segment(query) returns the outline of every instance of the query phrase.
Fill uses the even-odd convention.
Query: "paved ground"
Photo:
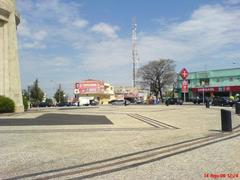
[[[50,126],[46,124],[33,124],[25,126],[12,126],[0,126],[0,179],[82,179],[86,178],[101,179],[204,179],[222,177],[229,178],[235,176],[240,176],[240,117],[234,114],[234,109],[230,108],[224,108],[232,111],[232,117],[234,132],[221,132],[220,111],[220,107],[216,107],[208,109],[202,106],[185,105],[181,106],[165,106],[161,105],[151,106],[143,105],[133,106],[101,106],[97,108],[51,109],[42,109],[20,114],[11,114],[0,116],[0,121],[13,120],[16,124],[16,118],[18,122],[30,120],[42,120],[54,117],[52,120],[60,119],[64,124],[58,122]],[[100,121],[106,123],[98,124],[91,124],[93,115],[95,117],[99,116]],[[72,116],[75,124],[70,124]],[[82,123],[89,121],[90,124]],[[101,121],[102,118],[108,121]],[[93,118],[95,121],[99,118]],[[70,120],[68,124],[66,120]]]

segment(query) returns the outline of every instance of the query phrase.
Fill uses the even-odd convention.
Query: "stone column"
[[[19,16],[16,11],[15,4],[15,0],[0,0],[0,94],[10,98],[15,101],[16,108],[16,112],[21,112],[24,110],[23,107],[21,87],[20,73],[19,68],[18,51],[17,38],[17,34],[16,30],[20,20]]]
[[[4,66],[5,68],[4,63],[4,52],[3,54],[4,48],[4,42],[3,44],[4,40],[4,22],[0,20],[0,95],[4,94]]]

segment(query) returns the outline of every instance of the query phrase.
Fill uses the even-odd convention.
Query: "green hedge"
[[[13,100],[9,98],[4,96],[0,96],[0,113],[10,113],[15,111],[15,104]]]

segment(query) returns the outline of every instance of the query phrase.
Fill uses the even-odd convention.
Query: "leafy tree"
[[[24,89],[23,88],[22,93],[23,97],[28,100],[29,100],[29,96],[30,96],[28,91]]]
[[[22,97],[23,99],[24,111],[28,111],[27,110],[29,107],[29,103],[28,105],[29,102],[28,97],[27,97],[23,95]]]
[[[163,89],[167,86],[169,86],[173,84],[176,76],[175,67],[174,61],[169,59],[159,59],[161,60],[152,61],[145,65],[140,68],[138,72],[138,76],[142,79],[144,85],[146,86],[146,85],[150,87],[150,91],[157,97],[160,95],[161,100],[163,101]]]
[[[42,102],[44,95],[44,94],[40,87],[39,88],[39,84],[38,79],[36,79],[33,84],[34,85],[30,86],[30,99],[31,103],[36,104],[34,105],[39,105],[40,102]]]
[[[55,93],[54,98],[56,99],[57,103],[61,103],[66,102],[65,95],[64,91],[59,87]]]

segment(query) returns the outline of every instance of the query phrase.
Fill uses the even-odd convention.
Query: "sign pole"
[[[204,101],[205,97],[205,91],[204,93],[205,89],[205,81],[202,81],[203,89],[203,106],[205,102],[204,103],[205,99]]]
[[[188,81],[186,80],[188,75],[188,71],[184,68],[180,71],[180,74],[183,80],[182,85],[182,92],[184,96],[184,102],[186,102],[186,93],[188,93]]]

